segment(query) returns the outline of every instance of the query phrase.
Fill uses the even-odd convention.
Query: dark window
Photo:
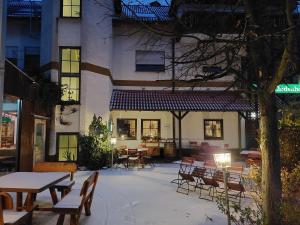
[[[24,50],[24,70],[28,75],[33,76],[37,76],[39,75],[40,63],[40,49],[37,47],[26,47]]]
[[[223,120],[221,119],[216,119],[218,120],[212,119],[205,119],[204,122],[204,139],[207,140],[223,140]]]
[[[62,17],[75,18],[80,18],[81,16],[81,0],[61,0],[61,15]]]
[[[214,73],[218,73],[222,72],[222,68],[218,66],[203,66],[202,69],[203,73],[214,74]]]
[[[158,141],[160,137],[160,120],[156,119],[142,119],[142,139],[145,140],[151,140]]]
[[[65,48],[61,48],[61,60],[60,67],[61,81],[62,95],[61,100],[65,102],[79,102],[80,100],[80,48],[76,48],[64,47]]]
[[[57,155],[58,161],[77,161],[78,147],[78,138],[79,134],[77,133],[57,133]]]
[[[6,49],[6,58],[11,62],[17,66],[18,62],[18,47],[16,46],[7,46]]]
[[[145,72],[160,72],[165,71],[165,52],[163,51],[143,51],[139,50],[137,51],[136,52],[136,71]]]
[[[137,120],[135,119],[117,119],[117,130],[118,138],[120,138],[122,140],[136,140],[137,138],[137,134],[136,136],[137,130]]]

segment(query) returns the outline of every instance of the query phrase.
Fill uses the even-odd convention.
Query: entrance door
[[[34,150],[33,163],[41,162],[45,161],[45,150],[46,132],[46,120],[39,119],[35,119],[34,139]]]

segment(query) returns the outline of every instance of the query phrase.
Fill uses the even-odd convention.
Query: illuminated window
[[[143,119],[142,122],[142,139],[144,139],[156,141],[159,139],[160,135],[160,120],[153,120]]]
[[[62,9],[61,14],[62,12],[62,17],[80,18],[81,16],[81,0],[62,0]]]
[[[136,140],[137,138],[136,134],[137,132],[137,120],[135,119],[117,119],[117,129],[118,137],[122,140]]]
[[[207,140],[222,140],[223,138],[223,120],[213,120],[205,119],[204,122],[204,139]]]
[[[57,147],[58,161],[75,161],[77,160],[78,148],[78,133],[57,133]]]
[[[62,95],[61,100],[65,102],[79,102],[80,100],[80,49],[78,48],[61,48],[61,81]]]

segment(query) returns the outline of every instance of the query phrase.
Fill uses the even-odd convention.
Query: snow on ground
[[[160,164],[153,168],[140,169],[136,170],[114,169],[101,170],[92,206],[92,214],[89,218],[83,215],[80,220],[80,224],[89,225],[226,225],[226,217],[220,213],[215,202],[206,201],[198,198],[199,194],[199,189],[196,193],[192,192],[188,195],[181,194],[176,192],[176,185],[169,182],[177,177],[178,165],[174,164]],[[55,225],[57,220],[57,215],[52,213],[38,212],[34,212],[33,225]],[[77,172],[75,177],[76,183],[76,188],[80,188],[83,181],[88,175],[88,172]],[[49,198],[49,194],[45,192],[37,198]],[[64,222],[69,225],[69,218]]]

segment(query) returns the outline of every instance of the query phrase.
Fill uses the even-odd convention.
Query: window
[[[204,119],[204,139],[207,140],[222,140],[223,138],[223,120],[210,120],[206,119],[205,121]]]
[[[61,13],[62,17],[76,18],[80,18],[81,16],[81,0],[62,0],[62,4],[61,6],[62,8]]]
[[[6,46],[6,58],[14,64],[17,65],[18,61],[18,47],[14,46]]]
[[[137,51],[136,52],[136,71],[147,72],[158,72],[165,71],[165,52],[163,51],[143,51],[139,50]]]
[[[158,141],[158,140],[160,137],[160,120],[156,120],[142,119],[142,139],[145,140],[153,140]]]
[[[57,149],[58,161],[75,161],[77,160],[78,148],[78,133],[57,133]]]
[[[220,73],[222,72],[222,68],[219,66],[203,66],[202,69],[203,73],[211,74]]]
[[[61,71],[61,81],[62,95],[61,100],[65,102],[79,102],[80,100],[80,49],[78,48],[61,48],[61,65],[60,63]]]
[[[40,48],[38,47],[26,47],[24,51],[24,69],[27,74],[31,76],[37,76],[39,75],[40,65]]]
[[[119,138],[123,140],[136,140],[137,138],[136,134],[137,132],[137,120],[135,119],[117,119],[117,133]]]

